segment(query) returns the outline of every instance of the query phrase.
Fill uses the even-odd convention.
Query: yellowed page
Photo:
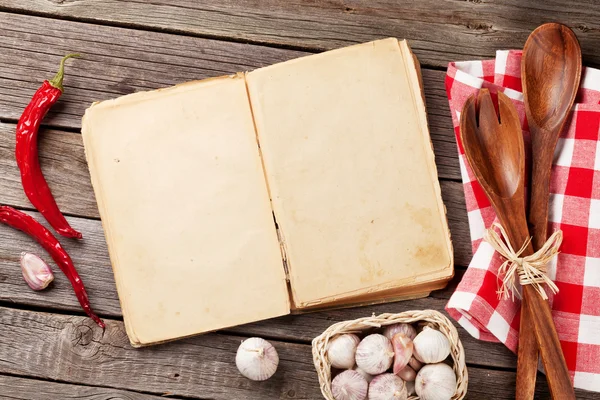
[[[313,306],[376,291],[449,278],[453,273],[452,250],[426,120],[425,110],[412,54],[404,41],[387,39],[323,53],[259,69],[247,74],[247,82],[273,206],[287,258],[294,303],[299,308]]]
[[[278,316],[289,313],[289,300],[282,262],[243,75],[189,83],[164,90],[135,94],[96,104],[86,111],[82,129],[87,157],[108,245],[128,335],[133,345],[144,345]]]

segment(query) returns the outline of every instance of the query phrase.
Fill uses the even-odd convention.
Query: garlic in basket
[[[406,382],[410,382],[415,380],[416,378],[416,373],[414,369],[408,365],[403,368],[403,369],[396,373],[400,378]]]
[[[368,400],[407,400],[407,390],[404,381],[396,375],[389,373],[376,376],[369,385],[368,394]]]
[[[409,364],[412,369],[417,372],[422,368],[423,364],[414,357],[414,354],[409,361]]]
[[[427,364],[440,362],[446,359],[450,353],[450,344],[446,336],[439,331],[426,326],[425,326],[422,331],[417,335],[413,341],[414,349],[413,354],[417,360]]]
[[[372,375],[377,375],[386,371],[391,365],[393,360],[394,354],[391,341],[381,334],[372,334],[365,337],[358,345],[356,353],[356,364],[365,372]]]
[[[268,342],[262,338],[254,337],[242,342],[238,349],[236,356],[236,365],[241,374],[247,378],[256,381],[263,381],[271,377],[276,371],[279,361],[278,353],[274,347]]]
[[[332,367],[340,369],[350,369],[354,366],[356,349],[360,341],[359,336],[352,334],[343,334],[335,337],[328,345],[327,355]]]
[[[413,381],[406,381],[405,384],[407,391],[407,395],[410,396],[416,394],[415,387],[415,382]]]
[[[421,400],[450,400],[456,391],[457,382],[455,373],[451,367],[444,363],[438,363],[424,366],[417,375],[415,383],[415,389],[417,394]]]
[[[45,289],[54,279],[53,273],[50,267],[39,257],[31,253],[22,252],[20,262],[23,278],[32,290],[39,291]]]
[[[332,391],[333,395],[336,400],[366,400],[369,385],[365,379],[359,372],[352,370],[346,370],[335,377],[332,382]]]
[[[393,373],[396,374],[402,370],[409,362],[413,354],[413,343],[411,339],[404,335],[404,333],[398,333],[394,335],[391,341],[394,353]]]
[[[367,373],[357,366],[354,366],[353,370],[354,370],[363,376],[368,383],[370,383],[374,377],[371,375]]]
[[[383,332],[384,336],[391,340],[395,334],[399,333],[403,333],[407,337],[412,340],[414,339],[417,334],[416,329],[412,325],[404,323],[396,323],[398,324],[393,324],[386,327]]]

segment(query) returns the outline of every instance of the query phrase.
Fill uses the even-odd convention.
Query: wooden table
[[[36,294],[24,284],[17,265],[21,251],[44,252],[24,235],[0,225],[0,397],[14,399],[158,399],[162,396],[181,399],[321,399],[311,358],[310,340],[334,322],[377,313],[432,308],[442,311],[471,257],[467,220],[452,126],[443,83],[447,61],[493,57],[496,49],[521,48],[530,31],[543,22],[557,20],[572,26],[580,39],[586,65],[600,66],[600,5],[591,0],[576,1],[540,0],[395,1],[385,0],[239,0],[0,0],[0,202],[29,211],[33,209],[23,193],[13,153],[15,124],[30,97],[42,80],[54,76],[61,55],[75,51],[83,53],[85,58],[68,62],[64,97],[47,118],[40,145],[42,167],[60,206],[74,227],[84,233],[84,241],[61,240],[72,256],[89,291],[93,306],[108,323],[104,333],[84,317],[65,276],[58,272],[52,289]],[[423,299],[392,304],[280,318],[146,349],[132,349],[126,338],[109,260],[79,133],[81,115],[92,102],[126,94],[255,68],[324,50],[389,36],[407,39],[422,63],[430,126],[442,188],[454,241],[457,276],[448,288]],[[459,327],[469,366],[469,399],[513,399],[517,358],[502,345],[477,341]],[[267,338],[277,347],[282,362],[275,378],[263,383],[251,382],[240,376],[233,361],[239,341],[251,335]],[[540,376],[539,399],[549,398],[544,378]],[[580,398],[591,399],[600,395],[579,391]],[[155,216],[168,222],[168,214]]]

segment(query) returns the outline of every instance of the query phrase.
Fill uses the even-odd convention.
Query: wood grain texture
[[[251,382],[239,374],[235,365],[235,354],[240,342],[240,337],[214,334],[143,349],[135,349],[130,346],[122,322],[107,320],[107,327],[104,332],[87,318],[0,308],[0,341],[9,345],[0,347],[0,372],[5,373],[81,384],[120,388],[159,394],[167,393],[180,396],[216,399],[257,399],[257,392],[264,399],[316,399],[320,396],[309,345],[273,342],[279,353],[280,366],[273,378],[265,382]]]
[[[19,15],[0,13],[0,53],[4,57],[0,67],[0,119],[16,121],[31,97],[42,81],[54,75],[61,57],[68,52],[81,52],[85,58],[68,61],[65,74],[65,93],[43,122],[49,126],[79,129],[84,111],[95,101],[107,99],[134,92],[164,87],[192,80],[223,75],[256,68],[307,55],[311,53],[244,44],[225,42],[153,32],[141,31]],[[460,174],[455,141],[444,85],[444,72],[424,69],[423,75],[430,127],[440,178],[459,179]]]
[[[109,320],[104,332],[85,317],[69,316],[0,307],[0,340],[11,346],[0,346],[0,373],[64,381],[75,384],[95,385],[155,393],[197,398],[249,400],[258,398],[271,399],[321,399],[309,345],[271,341],[279,353],[280,361],[278,370],[271,380],[263,382],[252,382],[242,377],[237,371],[234,360],[241,338],[222,334],[209,334],[148,348],[134,349],[129,346],[122,322]],[[495,399],[512,399],[516,373],[508,371],[495,371],[471,367],[469,371],[470,388],[466,399],[489,398],[490,394]],[[550,399],[544,384],[540,386],[536,399]],[[580,391],[577,398],[592,399],[596,395]]]
[[[0,375],[0,398],[8,400],[78,400],[82,399],[89,400],[164,400],[164,397],[144,394],[130,391],[120,390],[109,388],[93,387],[30,379],[12,376]]]
[[[140,0],[133,1],[103,0],[1,0],[0,5],[8,9],[97,22],[127,25],[140,28],[164,29],[182,33],[228,38],[238,40],[315,49],[328,49],[390,36],[407,38],[421,61],[429,65],[444,66],[451,60],[465,60],[484,57],[492,57],[497,49],[521,48],[530,32],[540,24],[550,21],[560,21],[575,30],[581,42],[587,62],[600,66],[600,55],[596,50],[600,45],[600,11],[595,0],[584,0],[566,3],[561,0],[478,0],[456,1],[422,0],[418,1],[366,0],[224,0],[155,0],[151,2]]]

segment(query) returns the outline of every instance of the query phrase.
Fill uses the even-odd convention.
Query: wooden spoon
[[[489,198],[501,224],[505,229],[514,248],[519,248],[530,238],[525,211],[524,175],[525,169],[525,155],[523,139],[519,118],[514,106],[506,95],[498,93],[499,122],[488,89],[481,89],[476,105],[474,96],[470,97],[465,104],[461,114],[460,133],[465,154],[474,174]],[[535,331],[552,396],[556,399],[575,399],[574,393],[556,330],[554,326],[548,302],[543,300],[531,285],[524,285],[523,290],[524,300],[529,308],[533,325],[526,328]],[[531,242],[521,256],[525,256],[533,254]]]
[[[549,23],[540,26],[530,34],[524,48],[521,67],[525,107],[532,143],[532,160],[531,195],[529,210],[529,225],[534,251],[540,249],[547,239],[550,176],[552,163],[557,142],[566,120],[575,100],[581,77],[581,51],[578,40],[572,30],[562,24]],[[524,302],[521,317],[521,326],[519,340],[517,378],[517,400],[528,400],[534,398],[535,385],[538,361],[538,350],[533,331],[529,329],[531,318]]]

